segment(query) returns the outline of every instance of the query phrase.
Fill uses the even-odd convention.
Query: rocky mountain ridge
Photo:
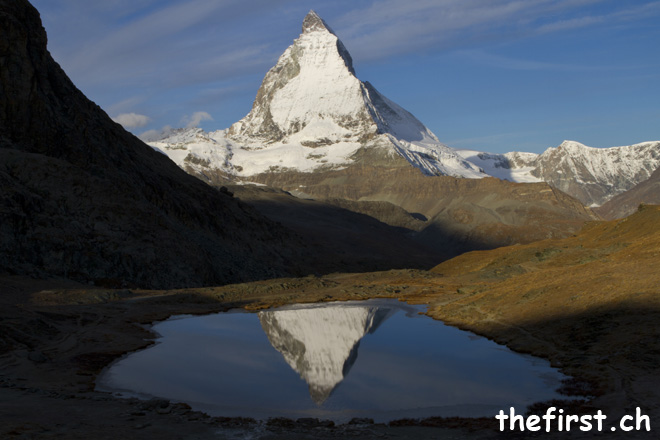
[[[183,169],[214,185],[254,183],[284,190],[297,197],[369,214],[380,221],[398,228],[404,224],[410,235],[446,255],[455,255],[466,250],[487,248],[571,234],[578,230],[583,221],[597,218],[579,202],[548,186],[529,174],[518,173],[520,180],[538,182],[528,187],[490,178],[481,165],[477,165],[462,157],[460,152],[440,143],[435,135],[409,113],[377,92],[372,86],[357,79],[350,56],[335,34],[313,11],[303,21],[303,31],[266,75],[250,113],[228,129],[208,133],[198,128],[174,131],[162,139],[153,140],[150,145],[171,157]],[[283,202],[283,196],[274,193],[242,191],[241,197],[258,207],[272,219],[287,225],[301,224],[282,216],[283,211],[273,209],[275,199]],[[523,168],[535,155],[516,153],[503,158],[490,155],[509,168],[514,163]],[[403,208],[409,218],[394,212]],[[295,216],[300,218],[302,206],[298,206]],[[366,203],[381,203],[379,209]]]
[[[218,284],[279,276],[294,272],[304,246],[296,235],[262,216],[249,206],[233,198],[228,192],[211,187],[184,172],[169,160],[124,130],[78,90],[47,51],[47,38],[37,10],[25,0],[1,0],[0,5],[0,151],[0,273],[39,277],[58,276],[101,285],[155,287],[162,288]]]
[[[348,200],[356,203],[373,202],[387,203],[402,208],[419,221],[409,226],[414,230],[414,238],[452,257],[469,250],[493,248],[518,243],[528,243],[540,239],[564,237],[578,231],[585,221],[597,219],[596,215],[577,200],[543,182],[521,184],[493,178],[477,179],[460,179],[447,176],[426,176],[411,166],[385,167],[363,165],[344,169],[310,173],[265,173],[251,177],[258,183],[285,190],[300,197],[310,197],[319,201]],[[391,220],[372,211],[373,216],[384,222]],[[347,209],[356,209],[348,204]]]
[[[626,217],[634,213],[641,205],[648,204],[660,205],[660,169],[658,167],[648,179],[638,184],[629,190],[615,197],[597,209],[598,214],[607,219],[616,219]]]
[[[557,147],[548,149],[541,154],[515,152],[502,154],[491,154],[466,150],[458,151],[461,156],[481,167],[487,174],[508,180],[520,182],[543,181],[575,197],[587,206],[596,207],[647,179],[660,165],[660,142],[645,142],[627,146],[604,148],[593,148],[574,141],[565,141]]]

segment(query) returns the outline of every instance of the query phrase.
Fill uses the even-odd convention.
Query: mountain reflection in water
[[[247,416],[265,420],[271,417],[319,417],[344,423],[355,417],[369,417],[380,423],[402,418],[470,416],[490,417],[503,408],[514,406],[522,412],[531,403],[560,397],[554,390],[563,376],[542,360],[518,355],[494,343],[420,315],[424,308],[390,300],[295,305],[253,313],[236,310],[231,312],[200,316],[180,316],[155,324],[153,330],[159,334],[157,343],[118,360],[97,379],[97,389],[131,397],[158,397],[188,403],[192,408],[215,416],[232,417]]]
[[[285,360],[308,384],[311,397],[317,405],[321,405],[345,377],[357,359],[360,342],[365,334],[372,333],[394,312],[392,308],[356,306],[349,307],[338,305],[323,305],[287,310],[263,311],[258,314],[261,325],[273,347],[281,353]]]

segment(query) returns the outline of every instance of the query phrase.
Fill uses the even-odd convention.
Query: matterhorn
[[[452,149],[441,143],[435,135],[410,113],[382,95],[370,83],[360,81],[356,76],[351,56],[334,32],[313,10],[304,19],[301,34],[280,57],[277,63],[265,76],[249,114],[226,130],[206,133],[198,129],[177,132],[151,144],[166,153],[181,166],[203,174],[213,169],[231,176],[242,177],[273,171],[311,171],[343,167],[354,163],[366,155],[382,160],[403,158],[427,175],[449,175],[459,177],[478,178],[487,176],[478,167],[465,160]]]

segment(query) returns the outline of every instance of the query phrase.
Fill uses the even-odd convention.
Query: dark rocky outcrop
[[[160,288],[217,284],[296,273],[292,261],[299,260],[293,246],[301,247],[297,238],[233,197],[226,191],[215,189],[186,174],[165,156],[155,151],[124,130],[78,90],[47,51],[47,37],[38,13],[26,0],[0,0],[0,273],[24,274],[42,277],[52,275],[99,283],[135,285]]]

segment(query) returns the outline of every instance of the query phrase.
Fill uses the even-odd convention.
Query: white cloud
[[[214,120],[208,112],[198,111],[189,116],[187,115],[182,118],[181,123],[185,128],[189,128],[198,127],[202,121]]]
[[[138,135],[139,138],[145,142],[151,142],[160,140],[172,134],[174,130],[171,126],[166,125],[159,129],[148,130]],[[193,115],[186,115],[181,119],[180,124],[186,128],[193,128],[198,126],[202,121],[213,120],[213,119],[209,113],[203,111],[193,112]]]
[[[171,126],[167,125],[159,130],[154,129],[146,131],[137,136],[138,138],[145,142],[150,142],[157,141],[166,137],[170,135],[173,130]]]
[[[148,124],[152,120],[147,116],[143,115],[134,113],[124,113],[112,118],[114,121],[122,125],[124,128],[129,129],[142,127]]]

